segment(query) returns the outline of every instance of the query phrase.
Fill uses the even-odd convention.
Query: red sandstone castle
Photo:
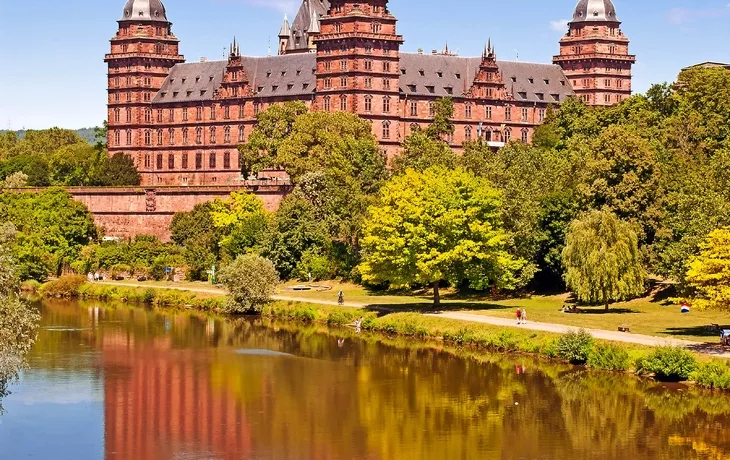
[[[480,137],[497,149],[512,139],[530,143],[534,128],[543,121],[547,108],[575,95],[591,105],[613,105],[631,95],[631,69],[636,57],[629,54],[629,41],[622,33],[612,0],[580,0],[552,65],[498,60],[491,42],[479,58],[458,57],[448,51],[428,53],[404,53],[399,50],[405,39],[397,33],[396,19],[388,9],[388,0],[305,0],[291,26],[286,17],[279,33],[279,56],[244,57],[234,40],[227,61],[186,63],[161,0],[128,0],[105,60],[108,64],[108,142],[110,155],[120,151],[133,156],[145,185],[231,185],[241,179],[237,146],[245,141],[255,126],[257,114],[272,104],[288,101],[303,101],[313,110],[352,112],[371,122],[374,134],[390,156],[397,154],[401,142],[414,128],[431,123],[435,99],[451,95],[455,105],[455,133],[446,140],[455,148]]]

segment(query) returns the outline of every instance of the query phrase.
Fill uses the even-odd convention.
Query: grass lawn
[[[678,306],[668,305],[662,297],[646,297],[629,302],[614,304],[607,313],[603,307],[581,307],[582,314],[567,314],[560,311],[563,305],[569,301],[569,295],[539,296],[501,300],[495,300],[487,296],[460,296],[446,289],[442,295],[442,311],[468,311],[472,313],[495,317],[514,318],[517,307],[526,309],[529,321],[534,321],[616,331],[619,326],[628,325],[633,333],[657,336],[665,336],[702,342],[720,342],[719,335],[706,329],[710,324],[718,324],[730,329],[730,314],[725,313],[693,311],[689,314],[681,314]],[[431,296],[426,293],[418,294],[374,292],[353,284],[329,282],[315,284],[333,287],[330,291],[318,292],[287,292],[287,288],[299,283],[288,283],[280,290],[280,294],[315,300],[336,301],[339,290],[344,292],[346,301],[360,303],[402,311],[428,311],[433,309]]]

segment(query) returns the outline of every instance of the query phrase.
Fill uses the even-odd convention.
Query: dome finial
[[[127,0],[124,9],[122,17],[119,21],[148,21],[169,23],[166,14],[166,10],[161,0]]]

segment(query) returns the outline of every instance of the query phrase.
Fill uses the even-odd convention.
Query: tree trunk
[[[609,311],[609,303],[606,303],[605,306],[605,310],[608,311]]]
[[[434,297],[434,306],[436,306],[436,307],[440,306],[440,300],[439,281],[435,281],[433,285]]]

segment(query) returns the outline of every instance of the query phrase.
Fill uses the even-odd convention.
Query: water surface
[[[520,357],[487,356],[467,351],[455,352],[436,345],[423,345],[315,327],[299,327],[248,319],[229,320],[188,313],[168,313],[118,305],[47,302],[41,306],[43,319],[39,339],[29,359],[31,367],[3,402],[6,413],[0,417],[0,458],[160,460],[173,459],[531,459],[730,459],[730,396],[678,387],[670,388],[631,377],[584,370]]]

